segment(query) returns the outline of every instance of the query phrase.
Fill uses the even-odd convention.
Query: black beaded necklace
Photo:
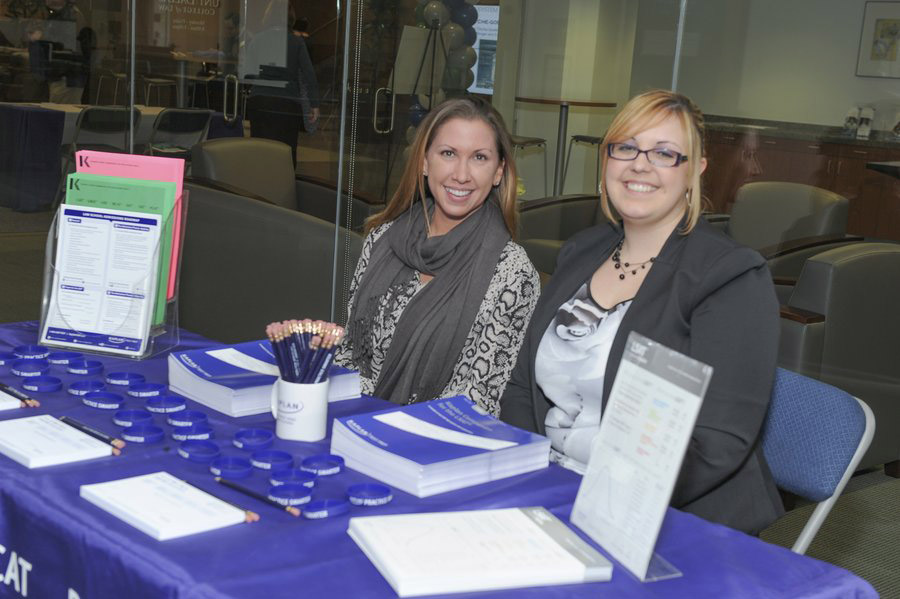
[[[637,275],[639,266],[641,270],[646,269],[647,265],[655,262],[656,256],[652,257],[644,262],[632,264],[628,262],[621,262],[621,251],[624,242],[624,238],[618,242],[612,255],[612,260],[614,264],[614,268],[623,271],[618,274],[619,280],[624,280],[626,277],[625,272],[631,270],[631,275]]]

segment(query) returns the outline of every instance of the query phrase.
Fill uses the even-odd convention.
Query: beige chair
[[[581,230],[607,220],[600,208],[599,196],[594,195],[568,195],[528,201],[520,203],[519,241],[538,271],[547,274],[552,274],[555,269],[557,255],[565,240]]]
[[[260,138],[223,138],[206,141],[194,146],[192,152],[192,174],[189,180],[247,197],[261,199],[289,209],[298,210],[330,222],[335,222],[335,201],[337,193],[334,185],[327,181],[310,177],[296,177],[290,159],[290,149],[282,142]],[[366,218],[383,208],[384,204],[377,199],[354,194],[351,215],[353,231],[361,231]],[[342,191],[341,221],[342,225],[346,223],[347,195]]]
[[[254,199],[189,182],[185,184],[188,204],[179,288],[179,325],[206,337],[228,343],[264,338],[266,324],[278,320],[296,318],[331,319],[333,250],[335,231],[334,225],[311,216]],[[338,289],[344,288],[354,270],[361,248],[361,235],[339,229]],[[335,315],[341,314],[346,300],[342,293],[336,293]],[[344,248],[349,248],[349,255],[343,256]]]
[[[886,463],[886,471],[900,478],[900,341],[900,319],[896,316],[900,301],[900,244],[865,242],[830,249],[807,260],[786,305],[782,307],[782,326],[779,355],[779,366],[817,379],[844,390],[866,402],[871,408],[878,424],[872,444],[860,463],[860,469]]]
[[[259,138],[220,138],[206,141],[195,145],[192,150],[192,177],[229,187],[240,195],[261,197],[279,206],[293,210],[298,208],[293,165],[289,146],[281,142]]]

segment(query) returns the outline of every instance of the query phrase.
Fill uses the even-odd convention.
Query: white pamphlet
[[[246,515],[244,511],[205,492],[166,472],[157,472],[118,480],[80,486],[80,496],[154,538],[161,541],[207,531],[245,522]]]
[[[348,533],[394,589],[400,597],[601,581],[609,580],[613,568],[610,562],[546,509],[539,507],[530,507],[435,513],[406,514],[350,518]]]
[[[22,401],[15,397],[0,390],[0,411],[14,409],[22,407]]]
[[[108,456],[112,454],[111,446],[64,423],[49,415],[39,415],[0,422],[0,453],[31,469],[75,462]]]
[[[56,346],[96,349],[106,352],[134,356],[141,356],[146,350],[151,319],[156,299],[156,285],[159,263],[160,215],[109,209],[62,205],[58,218],[58,242],[47,314],[42,324],[40,342]]]
[[[711,367],[632,332],[627,339],[625,350],[602,417],[599,431],[593,442],[589,462],[572,510],[571,521],[584,531],[638,578],[645,580],[656,542],[712,371]]]

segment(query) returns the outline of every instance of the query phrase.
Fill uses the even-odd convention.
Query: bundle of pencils
[[[272,323],[266,327],[266,334],[271,344],[282,379],[288,382],[310,384],[319,383],[325,380],[335,352],[344,335],[344,329],[332,322],[305,320],[290,320]]]

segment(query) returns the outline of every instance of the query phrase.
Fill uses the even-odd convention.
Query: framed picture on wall
[[[860,41],[856,72],[856,76],[895,78],[900,78],[900,2],[888,2],[875,1],[866,3]]]

